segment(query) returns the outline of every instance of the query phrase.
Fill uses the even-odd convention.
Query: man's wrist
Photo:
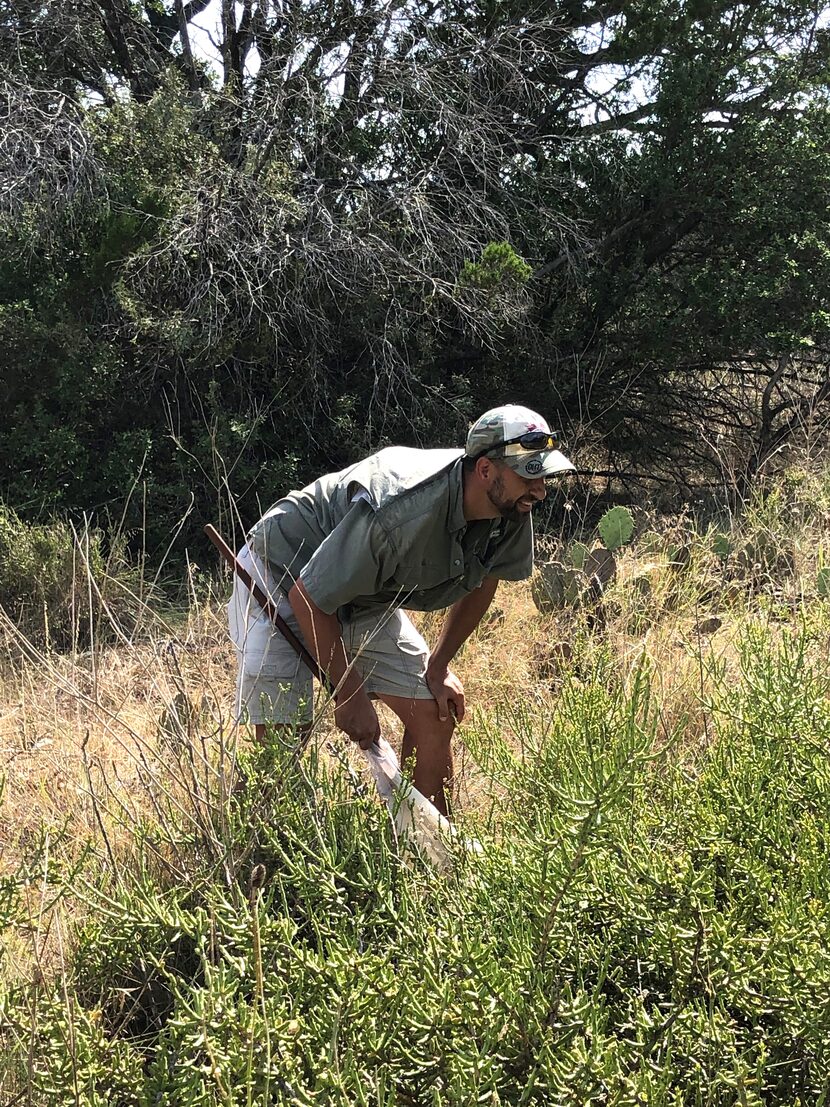
[[[426,677],[428,680],[437,678],[442,679],[446,676],[449,670],[449,661],[446,661],[439,655],[434,654],[429,657],[426,669]]]
[[[366,691],[364,682],[359,672],[352,666],[350,666],[336,685],[337,693],[337,700],[342,701],[358,696],[365,696],[368,700],[368,694]]]

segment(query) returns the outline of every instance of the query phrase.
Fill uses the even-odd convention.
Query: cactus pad
[[[623,507],[618,506],[610,509],[603,515],[598,524],[598,530],[601,538],[606,548],[611,551],[616,549],[630,541],[634,530],[634,520],[630,511]]]

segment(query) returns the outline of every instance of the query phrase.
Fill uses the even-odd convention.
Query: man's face
[[[531,479],[522,477],[504,464],[496,463],[496,474],[487,491],[488,498],[502,518],[512,521],[520,521],[530,513],[535,503],[544,500],[546,495],[544,479],[540,477]]]

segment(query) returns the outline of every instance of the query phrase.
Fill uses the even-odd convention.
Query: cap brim
[[[528,479],[545,478],[568,472],[576,472],[576,468],[568,458],[558,450],[548,450],[523,455],[499,459],[519,475]]]

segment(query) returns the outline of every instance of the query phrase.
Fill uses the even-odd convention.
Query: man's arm
[[[288,599],[299,624],[303,639],[334,687],[336,703],[335,720],[339,728],[365,749],[380,737],[381,730],[376,712],[364,688],[363,681],[355,667],[349,664],[336,615],[323,612],[312,599],[301,580],[298,580],[288,593]]]
[[[449,668],[450,662],[462,645],[477,627],[492,601],[498,586],[498,578],[489,576],[473,591],[454,604],[450,609],[435,648],[431,651],[426,674],[427,685],[435,698],[438,706],[439,717],[442,721],[447,718],[450,704],[459,722],[463,720],[465,708],[463,687],[457,677]]]

